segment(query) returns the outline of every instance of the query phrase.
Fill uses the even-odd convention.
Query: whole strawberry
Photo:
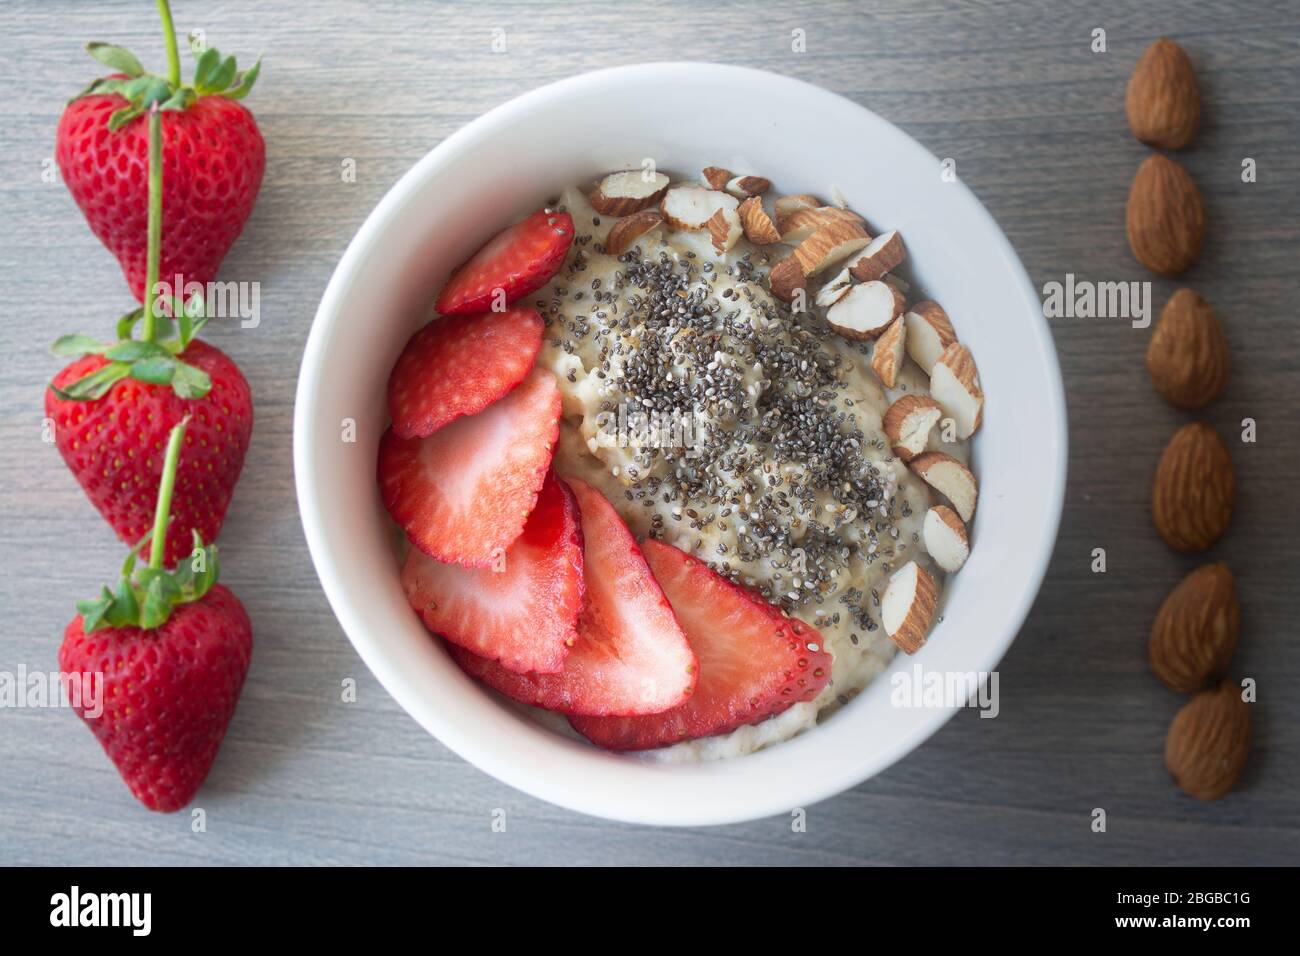
[[[136,299],[144,302],[147,245],[146,212],[148,145],[145,115],[155,103],[163,111],[164,213],[160,276],[170,284],[178,274],[186,282],[210,283],[253,208],[265,167],[264,143],[252,114],[238,102],[251,90],[261,63],[241,74],[234,60],[209,47],[197,54],[194,78],[183,84],[175,34],[165,0],[161,4],[170,67],[166,78],[148,73],[130,52],[112,45],[91,42],[87,48],[96,59],[118,72],[97,80],[66,106],[58,126],[55,155],[63,178],[94,233],[117,258]]]
[[[150,529],[163,466],[163,451],[171,428],[188,416],[186,447],[177,478],[178,499],[173,511],[163,560],[169,566],[189,554],[194,531],[207,541],[215,540],[221,528],[249,446],[253,424],[251,388],[234,362],[218,349],[199,340],[146,343],[132,338],[106,346],[80,336],[68,336],[56,343],[56,352],[66,355],[87,352],[59,372],[45,393],[45,416],[52,421],[55,445],[87,496],[124,543],[134,544]],[[152,557],[147,544],[142,557]]]
[[[115,592],[105,587],[100,599],[78,602],[78,615],[68,624],[59,653],[60,672],[80,684],[81,694],[70,694],[82,719],[86,722],[136,798],[151,810],[170,812],[182,808],[192,800],[210,770],[235,709],[249,665],[252,646],[251,623],[242,605],[230,590],[216,583],[219,571],[216,545],[206,546],[195,535],[193,552],[170,573],[156,560],[137,572],[135,548],[128,556]],[[165,534],[177,466],[186,426],[184,422],[172,430],[165,450],[166,470],[159,492],[153,538],[159,543]]]

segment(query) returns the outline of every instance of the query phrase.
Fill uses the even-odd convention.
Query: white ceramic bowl
[[[392,536],[375,484],[376,450],[385,422],[385,382],[406,339],[427,318],[429,305],[450,270],[497,230],[570,184],[653,158],[661,169],[685,172],[711,165],[761,173],[785,190],[827,194],[833,184],[871,223],[903,232],[915,280],[947,310],[978,361],[987,404],[974,449],[981,489],[971,560],[949,583],[943,620],[919,655],[896,658],[892,667],[979,673],[995,669],[1031,607],[1050,557],[1063,501],[1067,443],[1063,387],[1051,337],[1034,290],[1006,237],[964,184],[941,180],[939,159],[880,117],[832,93],[772,73],[715,65],[671,62],[594,72],[537,89],[484,115],[438,145],[397,183],[361,227],[331,278],[310,332],[298,385],[294,429],[294,459],[299,505],[312,557],[332,607],[363,660],[399,704],[445,745],[489,774],[529,794],[588,814],[647,824],[694,825],[733,822],[791,811],[856,785],[910,752],[949,719],[954,710],[891,707],[888,671],[838,713],[810,732],[749,756],[694,765],[673,765],[606,753],[544,729],[464,676],[411,612],[400,588]],[[348,419],[356,422],[356,442],[341,440]]]

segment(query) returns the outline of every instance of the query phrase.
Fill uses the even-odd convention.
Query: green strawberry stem
[[[179,87],[181,82],[181,70],[177,39],[168,0],[156,0],[162,24],[167,47],[168,69],[168,83],[171,88],[175,89]]]
[[[197,530],[192,531],[194,551],[189,559],[178,561],[174,570],[169,572],[163,567],[172,498],[185,431],[189,419],[188,415],[171,430],[165,454],[163,471],[160,479],[153,528],[128,553],[115,591],[104,585],[98,597],[76,602],[86,634],[107,628],[135,627],[144,630],[154,630],[166,623],[174,609],[181,605],[201,600],[218,580],[220,572],[217,545],[204,544]],[[148,568],[136,570],[138,552],[147,540],[152,542]]]
[[[156,286],[159,281],[162,207],[162,150],[161,113],[156,104],[150,108],[148,123],[148,194],[147,249],[145,299],[143,317],[143,341],[153,342],[155,337],[156,297]],[[165,0],[160,0],[160,4],[165,5]]]
[[[165,454],[164,467],[160,482],[156,505],[149,563],[149,567],[156,570],[162,568],[165,549],[166,534],[170,517],[170,508],[182,442],[188,419],[188,415],[172,429]]]

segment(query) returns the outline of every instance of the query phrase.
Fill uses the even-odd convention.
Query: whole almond
[[[1148,659],[1155,674],[1165,685],[1178,692],[1192,692],[1202,689],[1225,674],[1238,642],[1240,612],[1234,576],[1224,563],[1201,566],[1189,574],[1167,596],[1159,611],[1152,627],[1148,648]]]
[[[1170,547],[1182,551],[1203,551],[1219,539],[1232,517],[1232,505],[1236,498],[1236,480],[1227,448],[1216,431],[1203,421],[1194,421],[1173,433],[1156,469],[1156,479],[1152,485],[1151,514],[1160,535]]]
[[[1127,205],[1126,224],[1128,239],[1135,257],[1151,271],[1164,276],[1174,276],[1184,271],[1196,262],[1204,243],[1205,233],[1204,204],[1195,183],[1180,164],[1160,154],[1152,154],[1140,165],[1132,183]]]
[[[1149,46],[1136,66],[1127,88],[1125,106],[1130,128],[1137,139],[1152,146],[1165,149],[1180,149],[1190,144],[1198,131],[1200,120],[1200,91],[1190,60],[1181,45],[1162,36]]]
[[[1204,422],[1195,422],[1182,427],[1172,436],[1159,462],[1153,483],[1152,514],[1157,531],[1170,547],[1185,552],[1200,552],[1213,544],[1228,527],[1235,499],[1235,475],[1227,448],[1213,428]]]
[[[1249,754],[1252,732],[1251,705],[1242,699],[1241,689],[1228,680],[1214,688],[1197,693],[1179,711],[1170,725],[1165,746],[1165,765],[1177,785],[1196,799],[1217,800],[1227,794],[1239,779]]]
[[[1205,406],[1220,394],[1226,383],[1228,374],[1228,349],[1220,324],[1208,302],[1190,288],[1178,289],[1164,307],[1148,347],[1146,364],[1154,386],[1168,402],[1178,408],[1195,409]]]

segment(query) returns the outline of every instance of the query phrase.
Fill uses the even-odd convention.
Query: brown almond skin
[[[1159,611],[1152,627],[1148,648],[1148,660],[1157,677],[1172,690],[1188,693],[1203,689],[1225,674],[1238,643],[1240,612],[1234,576],[1224,563],[1201,566],[1189,574],[1167,596]]]
[[[1226,795],[1238,781],[1247,761],[1252,737],[1251,705],[1242,700],[1241,688],[1226,680],[1216,687],[1196,693],[1182,708],[1171,723],[1165,744],[1165,764],[1175,783],[1191,796],[1203,800],[1217,800]]]
[[[1189,57],[1180,45],[1162,36],[1151,44],[1136,65],[1127,88],[1125,106],[1130,129],[1138,140],[1158,148],[1176,150],[1189,146],[1199,129],[1201,106],[1199,86]]]
[[[1204,205],[1199,191],[1190,176],[1180,164],[1160,154],[1152,154],[1139,166],[1130,189],[1126,215],[1126,225],[1129,244],[1137,260],[1153,272],[1163,276],[1175,276],[1190,268],[1199,257],[1205,239],[1205,222]]]
[[[1171,438],[1160,460],[1153,483],[1152,516],[1157,530],[1166,543],[1177,550],[1190,553],[1202,551],[1211,546],[1223,533],[1229,524],[1235,499],[1235,474],[1226,445],[1211,426],[1203,422],[1193,422],[1179,429]]]
[[[1152,382],[1163,397],[1173,406],[1188,410],[1204,407],[1221,393],[1227,382],[1229,363],[1227,344],[1220,325],[1209,303],[1192,289],[1182,288],[1177,291],[1164,307],[1148,347],[1146,363]]]

